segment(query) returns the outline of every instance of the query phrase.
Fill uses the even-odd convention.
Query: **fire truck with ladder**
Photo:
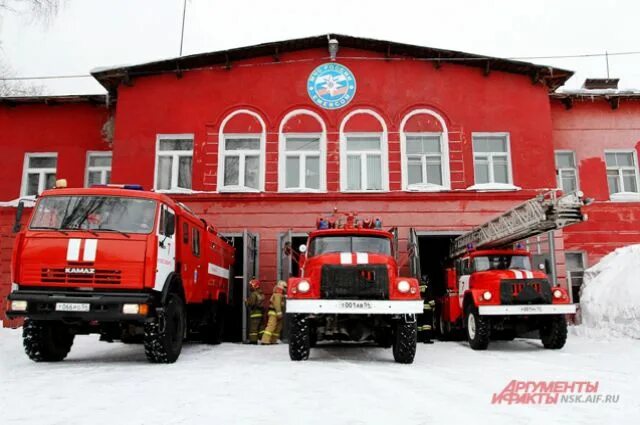
[[[99,334],[102,341],[142,342],[148,361],[156,363],[173,363],[180,357],[184,336],[208,343],[219,343],[222,335],[223,310],[227,304],[230,273],[234,260],[234,249],[219,236],[214,229],[185,206],[160,193],[144,191],[137,185],[108,186],[85,188],[63,188],[47,190],[37,200],[28,226],[16,236],[12,260],[12,291],[8,298],[8,317],[24,317],[23,344],[27,355],[34,361],[61,361],[66,357],[72,346],[76,334]],[[17,216],[17,231],[21,227]]]
[[[525,333],[537,331],[544,347],[550,349],[560,349],[565,345],[567,334],[566,314],[575,314],[576,310],[565,288],[553,284],[544,270],[532,270],[532,255],[518,243],[514,249],[513,245],[520,241],[587,220],[580,208],[587,203],[580,192],[558,197],[555,191],[540,195],[522,204],[456,238],[450,248],[450,258],[455,266],[446,269],[446,295],[437,298],[433,318],[433,328],[438,338],[447,340],[464,331],[471,348],[475,350],[485,350],[492,339],[510,340]]]
[[[392,347],[395,361],[401,363],[412,363],[415,355],[417,338],[416,314],[423,311],[423,303],[420,297],[419,284],[415,278],[399,277],[399,269],[395,256],[397,250],[393,231],[383,230],[380,218],[359,220],[353,212],[342,217],[318,218],[316,230],[309,234],[307,245],[300,245],[300,277],[289,278],[286,308],[290,329],[289,352],[291,359],[295,361],[308,359],[311,347],[318,341],[325,340],[372,342],[384,347]]]

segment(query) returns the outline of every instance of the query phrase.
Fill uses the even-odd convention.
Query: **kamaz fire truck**
[[[343,218],[321,218],[317,220],[317,230],[310,233],[307,245],[300,246],[300,277],[289,278],[286,309],[290,325],[289,353],[292,360],[307,360],[312,346],[316,341],[327,340],[373,342],[385,347],[392,347],[395,361],[401,363],[413,363],[417,339],[416,314],[423,310],[418,281],[412,278],[400,277],[395,255],[394,236],[392,232],[383,230],[381,219],[360,220],[353,214],[348,214]]]
[[[509,340],[526,333],[538,331],[544,347],[550,349],[560,349],[565,345],[567,334],[566,314],[574,314],[576,310],[565,288],[553,284],[544,270],[533,270],[532,265],[532,255],[518,244],[512,248],[516,242],[584,221],[586,217],[580,211],[585,202],[581,193],[557,197],[555,192],[550,192],[519,205],[496,218],[455,239],[451,245],[450,256],[455,266],[446,270],[447,294],[436,300],[433,328],[441,339],[447,339],[464,330],[471,348],[475,350],[485,350],[492,339]]]
[[[234,249],[218,236],[214,229],[183,205],[162,194],[145,191],[136,185],[74,189],[63,188],[45,191],[37,201],[28,227],[17,235],[12,258],[12,291],[10,295],[7,316],[24,317],[23,340],[26,353],[33,361],[60,361],[65,359],[77,334],[99,334],[105,341],[142,342],[149,362],[172,363],[180,356],[184,336],[196,337],[206,343],[220,343],[222,328],[222,310],[227,302],[230,272],[234,259]]]

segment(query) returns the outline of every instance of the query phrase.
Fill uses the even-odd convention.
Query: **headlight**
[[[309,291],[310,289],[310,284],[308,281],[304,280],[303,280],[298,283],[297,288],[301,293],[305,293]]]
[[[553,291],[553,296],[558,299],[562,298],[563,294],[561,290],[557,289]]]
[[[483,294],[483,298],[486,302],[487,301],[491,300],[492,296],[492,293],[489,291],[485,291]]]
[[[410,291],[411,286],[408,281],[404,280],[402,280],[398,282],[397,287],[398,291],[402,293],[406,293]]]
[[[21,300],[14,300],[16,301],[11,301],[11,310],[14,311],[26,311],[28,305],[27,301]]]

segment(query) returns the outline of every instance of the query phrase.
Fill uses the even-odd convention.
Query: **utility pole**
[[[183,14],[182,19],[181,34],[180,45],[179,56],[181,57],[183,52],[183,48],[184,32],[185,22],[186,10],[187,0],[184,0],[183,7]]]
[[[609,62],[608,51],[605,51],[606,68],[607,72],[607,79],[611,78],[610,77]]]

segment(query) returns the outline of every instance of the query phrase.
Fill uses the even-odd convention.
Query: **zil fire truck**
[[[399,268],[395,258],[394,233],[383,230],[381,219],[360,220],[352,213],[342,218],[321,218],[317,220],[317,230],[310,233],[307,245],[300,246],[300,277],[289,278],[286,309],[290,325],[289,353],[292,360],[296,361],[308,359],[311,346],[321,340],[356,341],[371,341],[385,347],[392,347],[395,361],[401,363],[413,363],[417,339],[416,314],[423,311],[418,280],[399,276]]]
[[[222,310],[227,303],[230,272],[234,259],[234,249],[218,236],[214,229],[183,205],[162,194],[144,191],[137,184],[73,189],[64,188],[45,191],[37,201],[28,227],[17,235],[12,258],[12,291],[10,295],[7,316],[24,317],[23,340],[26,353],[33,361],[60,361],[65,359],[77,334],[99,334],[104,341],[143,342],[147,360],[156,363],[171,363],[177,360],[181,351],[184,336],[197,337],[206,343],[219,343],[222,333]]]
[[[455,266],[446,270],[447,294],[436,300],[433,328],[441,339],[447,339],[464,330],[471,348],[475,350],[485,350],[492,339],[509,340],[528,332],[538,331],[544,347],[550,349],[561,349],[565,344],[567,336],[567,324],[565,315],[576,313],[576,306],[572,304],[565,288],[554,285],[544,271],[532,269],[532,255],[517,244],[516,249],[511,248],[515,242],[584,221],[586,217],[581,212],[581,207],[586,203],[580,193],[557,197],[555,192],[550,192],[519,205],[496,218],[455,239],[451,245],[450,254]]]

